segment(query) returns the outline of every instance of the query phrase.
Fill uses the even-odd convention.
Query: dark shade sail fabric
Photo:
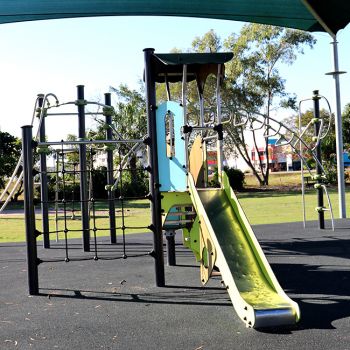
[[[210,0],[146,0],[20,0],[0,0],[0,23],[7,23],[38,20],[66,18],[107,16],[167,16],[208,18],[252,22],[288,27],[309,31],[327,31],[332,34],[345,27],[350,22],[350,1],[346,0],[222,0],[218,1]]]

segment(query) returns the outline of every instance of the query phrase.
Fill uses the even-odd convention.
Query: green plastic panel
[[[266,327],[295,324],[299,319],[300,315],[299,306],[285,294],[278,282],[233,191],[230,187],[227,175],[223,173],[221,189],[196,189],[193,178],[189,175],[189,186],[191,197],[198,215],[209,233],[217,255],[215,265],[220,269],[221,275],[237,313],[248,327]]]
[[[199,191],[198,193],[219,243],[227,262],[229,266],[237,287],[243,298],[256,309],[264,309],[290,307],[284,298],[277,294],[275,288],[268,280],[262,270],[259,258],[255,253],[242,225],[236,213],[226,195],[224,190]]]
[[[162,212],[162,220],[164,224],[164,222],[171,209],[175,206],[192,206],[191,198],[189,192],[162,192],[161,208]],[[192,229],[183,228],[183,245],[188,248],[191,249],[195,256],[197,261],[201,260],[200,259],[200,253],[199,230],[199,220],[197,215],[191,228]]]

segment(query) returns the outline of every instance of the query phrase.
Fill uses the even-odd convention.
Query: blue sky
[[[239,33],[242,23],[236,22],[201,19],[153,17],[107,17],[103,18],[71,19],[17,23],[0,25],[0,33],[1,56],[0,63],[0,129],[20,136],[20,126],[30,123],[36,93],[55,92],[61,102],[74,100],[76,96],[76,85],[83,83],[86,87],[86,98],[91,99],[100,99],[110,86],[118,86],[121,82],[136,88],[143,71],[143,48],[152,47],[159,52],[167,52],[175,47],[185,50],[190,46],[194,37],[202,35],[212,28],[224,39],[232,32]],[[280,70],[287,82],[287,92],[296,93],[299,99],[311,96],[313,90],[317,89],[334,103],[334,82],[332,78],[323,74],[333,70],[330,37],[324,33],[316,33],[317,43],[313,50],[305,49],[305,54],[299,57],[294,65]],[[338,34],[339,47],[340,69],[349,72],[341,77],[342,99],[343,106],[350,101],[350,63],[349,54],[350,50],[350,26]],[[49,121],[49,134],[56,138],[62,138],[68,133],[76,133],[76,123],[60,117]]]

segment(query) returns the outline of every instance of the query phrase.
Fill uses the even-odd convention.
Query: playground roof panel
[[[159,54],[157,53],[153,55],[153,68],[157,82],[163,82],[166,80],[169,82],[178,82],[182,80],[183,76],[183,65],[187,64],[187,81],[191,81],[196,79],[199,81],[205,81],[208,75],[213,74],[217,74],[219,64],[223,64],[232,59],[233,55],[232,53],[181,53]],[[223,65],[220,69],[224,70]]]
[[[6,23],[50,19],[81,17],[112,16],[163,16],[196,17],[253,22],[282,26],[311,31],[327,31],[331,34],[335,34],[340,29],[344,28],[350,22],[350,2],[343,0],[231,0],[216,1],[210,0],[124,0],[13,0],[0,0],[0,23]]]
[[[167,54],[156,53],[154,56],[158,58],[160,62],[164,65],[181,65],[188,64],[186,65],[195,64],[222,64],[227,62],[232,59],[234,53],[229,52],[225,53],[165,53]]]

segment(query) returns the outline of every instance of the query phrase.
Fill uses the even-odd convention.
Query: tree
[[[114,109],[114,114],[112,117],[112,126],[114,134],[114,138],[118,139],[143,139],[147,134],[146,104],[142,88],[139,91],[130,89],[127,85],[121,84],[118,88],[110,87],[111,91],[117,95],[118,101]],[[128,144],[118,144],[114,153],[116,161],[118,165],[125,156],[128,155],[127,168],[123,173],[122,181],[124,190],[130,195],[134,196],[141,193],[145,194],[147,190],[147,185],[145,181],[144,173],[139,171],[137,167],[138,166],[137,149],[133,148],[134,144],[126,143]],[[105,135],[106,127],[105,123],[101,123],[96,130],[90,132],[94,139],[105,139]],[[138,149],[143,151],[145,148],[142,143]]]
[[[285,81],[281,76],[278,69],[280,64],[291,65],[296,59],[298,53],[302,55],[305,46],[313,47],[315,40],[312,35],[301,31],[257,24],[246,24],[238,35],[233,34],[223,41],[212,29],[201,37],[194,38],[190,52],[208,52],[229,51],[233,52],[233,59],[226,64],[226,77],[222,91],[222,108],[224,116],[243,113],[252,115],[256,113],[263,114],[267,119],[266,131],[267,135],[271,113],[279,108],[295,108],[296,97],[285,92]],[[245,128],[233,126],[226,128],[225,152],[229,154],[239,153],[249,166],[259,181],[261,185],[268,185],[269,167],[264,168],[262,158],[259,153],[259,169],[255,168],[249,151],[247,147]],[[205,122],[210,119],[216,103],[215,90],[216,81],[215,77],[209,76],[207,80],[204,95],[206,103],[205,109],[210,112],[205,114]],[[188,119],[197,124],[198,114],[198,100],[195,83],[191,83],[188,89]],[[180,101],[181,96],[181,88],[173,83],[172,99]],[[166,99],[165,87],[159,87],[156,94],[162,99]],[[268,136],[265,140],[265,158],[269,158]],[[255,148],[258,149],[256,132],[252,132],[252,137]]]
[[[59,153],[55,155],[60,157],[67,158],[67,161],[71,164],[79,164],[79,148],[77,145],[73,145],[72,147],[71,145],[71,152],[69,152],[64,155],[62,155],[59,151]],[[66,140],[69,141],[77,141],[78,137],[76,135],[72,134],[68,134],[66,137]]]
[[[113,117],[113,122],[115,130],[121,134],[122,134],[124,139],[141,139],[147,134],[146,111],[146,105],[145,98],[142,91],[132,90],[126,85],[122,84],[117,88],[111,87],[111,90],[117,95],[118,99],[117,105],[115,107],[115,114]]]
[[[280,64],[291,65],[296,59],[298,53],[302,54],[305,46],[313,47],[315,40],[312,35],[301,31],[257,24],[248,24],[243,27],[239,35],[232,34],[224,43],[224,48],[233,51],[234,59],[227,64],[227,77],[224,102],[227,109],[239,114],[242,110],[249,114],[260,113],[266,117],[265,134],[269,135],[269,126],[271,113],[279,108],[292,107],[295,99],[285,91],[285,81],[281,76],[278,69]],[[268,185],[269,171],[268,163],[264,168],[261,154],[258,153],[260,174],[252,165],[251,156],[246,148],[246,140],[243,128],[230,127],[227,133],[228,138],[227,147],[230,151],[235,147],[252,170],[261,185]],[[269,158],[268,137],[266,137],[264,146],[267,163]],[[258,149],[256,132],[251,131],[255,149]]]
[[[349,103],[345,105],[342,115],[343,139],[344,145],[344,149],[346,149],[349,154],[350,152],[350,103]]]
[[[321,141],[321,154],[323,165],[327,174],[329,182],[336,183],[337,179],[336,158],[336,146],[335,123],[335,117],[333,113],[330,119],[329,111],[322,109],[320,111],[320,116],[324,121],[324,132],[329,131]],[[309,109],[300,115],[302,129],[304,132],[303,139],[307,144],[312,146],[314,142],[312,138],[314,135],[314,128],[311,124],[307,130],[303,130],[310,122],[314,116],[313,110]],[[343,139],[344,149],[349,153],[350,143],[350,104],[347,104],[344,109],[342,115],[342,121]],[[298,130],[299,126],[299,115],[294,115],[284,120],[284,123],[290,127],[291,129]]]
[[[200,36],[195,37],[192,42],[192,49],[194,52],[207,53],[211,53],[218,52],[221,50],[222,46],[221,38],[217,35],[213,29],[211,29],[211,30],[203,35],[203,37],[198,37]]]
[[[18,161],[21,154],[21,144],[19,139],[6,132],[0,132],[0,188],[3,189],[6,185],[7,178],[11,176],[16,166]],[[19,195],[23,192],[22,187],[16,193],[17,197],[14,197],[17,199]]]
[[[202,36],[204,37],[195,37],[192,42],[191,48],[187,50],[188,52],[205,53],[212,53],[220,51],[222,48],[222,43],[220,37],[212,30],[211,30]],[[187,98],[186,102],[187,106],[187,118],[189,122],[197,126],[199,122],[199,99],[197,85],[196,81],[192,81],[187,84]],[[216,78],[210,74],[207,78],[204,91],[204,101],[205,105],[204,107],[207,112],[205,115],[205,122],[208,122],[212,117],[210,111],[215,111],[216,96],[215,92],[216,86]],[[182,101],[182,82],[168,84],[171,86],[171,100],[181,103]],[[161,103],[167,100],[168,98],[165,84],[157,84],[157,101]],[[171,53],[181,53],[181,51],[177,49],[172,49]]]
[[[321,143],[322,155],[323,159],[328,159],[332,155],[336,153],[336,146],[335,123],[335,116],[336,115],[332,114],[331,119],[331,124],[328,132],[326,136]],[[344,108],[342,115],[342,122],[343,140],[344,150],[350,151],[350,102]],[[299,115],[292,115],[291,117],[287,118],[283,121],[286,125],[295,130],[298,130],[299,126]],[[312,108],[301,114],[301,120],[302,128],[309,124],[309,123],[314,116]],[[328,110],[320,109],[320,117],[325,121],[324,128],[328,128],[330,116]],[[304,135],[303,138],[308,144],[312,143],[311,137],[314,136],[314,130],[312,126]]]
[[[146,102],[142,91],[132,90],[125,85],[121,84],[118,88],[111,88],[111,90],[117,94],[119,100],[115,108],[115,114],[113,118],[114,129],[125,139],[143,139],[147,134]],[[137,169],[137,152],[132,152],[129,157],[129,162],[130,180],[131,186],[137,187],[142,180],[143,176]],[[119,146],[120,155],[125,155],[134,145],[130,144]]]

